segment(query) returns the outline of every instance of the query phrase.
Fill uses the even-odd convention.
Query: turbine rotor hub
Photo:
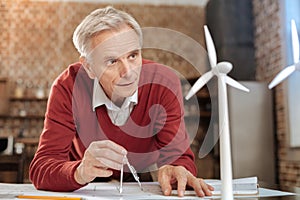
[[[217,73],[227,74],[231,71],[233,67],[231,63],[229,62],[223,61],[225,62],[221,62],[216,65],[215,70],[219,72]]]

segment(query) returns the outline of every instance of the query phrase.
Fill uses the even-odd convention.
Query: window
[[[286,95],[287,111],[287,124],[289,136],[289,141],[290,147],[300,147],[300,71],[296,71],[286,79],[286,87],[287,91]],[[284,59],[283,63],[286,66],[293,64],[292,36],[291,35],[291,20],[294,19],[296,23],[298,34],[298,38],[300,31],[300,0],[285,0],[283,3],[283,9],[284,13],[283,18],[283,35],[285,39],[283,42],[283,53]]]

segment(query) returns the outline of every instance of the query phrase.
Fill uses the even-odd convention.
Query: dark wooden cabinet
[[[15,154],[11,155],[0,155],[0,175],[0,182],[2,182],[23,183],[24,179],[24,169],[25,159],[25,154]]]
[[[29,182],[28,171],[31,160],[32,159],[38,144],[39,136],[41,132],[43,127],[44,117],[45,109],[46,111],[47,98],[26,97],[18,98],[14,97],[10,97],[8,100],[8,111],[0,114],[0,137],[3,138],[13,137],[13,145],[10,146],[11,150],[9,152],[11,153],[4,152],[0,152],[0,182],[16,182],[18,183]]]

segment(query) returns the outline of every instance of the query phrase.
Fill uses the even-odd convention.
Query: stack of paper
[[[235,179],[233,181],[233,194],[236,195],[250,195],[257,194],[258,192],[258,181],[257,177],[247,177],[249,178],[245,178]],[[221,180],[210,179],[206,179],[205,182],[210,185],[214,187],[213,195],[221,195]]]

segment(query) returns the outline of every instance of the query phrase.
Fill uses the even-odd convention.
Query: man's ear
[[[91,67],[86,58],[87,57],[81,56],[80,55],[79,62],[81,63],[88,75],[91,79],[95,79],[96,77],[96,75],[91,68]]]

